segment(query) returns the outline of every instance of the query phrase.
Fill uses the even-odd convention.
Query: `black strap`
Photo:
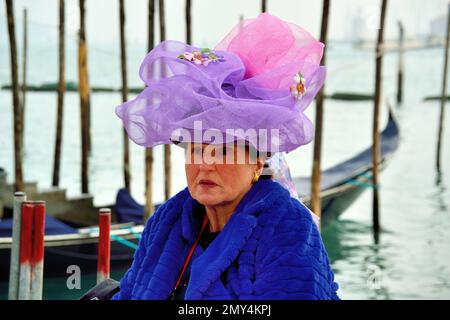
[[[110,299],[114,296],[113,295],[120,291],[120,284],[118,281],[111,279],[106,279],[94,287],[90,289],[87,293],[80,298],[80,300],[112,300]]]

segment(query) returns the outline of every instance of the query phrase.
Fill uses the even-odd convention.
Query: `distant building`
[[[430,22],[429,36],[433,38],[441,38],[439,39],[445,38],[447,25],[447,17],[445,16],[441,16],[434,19]]]
[[[365,31],[366,27],[364,18],[363,17],[360,9],[359,8],[356,14],[353,18],[350,23],[350,38],[352,43],[354,44],[358,44],[362,43],[365,39]]]

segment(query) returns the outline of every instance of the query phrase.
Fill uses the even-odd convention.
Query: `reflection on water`
[[[402,220],[394,217],[387,218],[388,213],[394,213],[398,215],[400,207],[393,206],[385,209],[382,213],[384,225],[377,242],[373,234],[370,218],[370,211],[366,209],[354,214],[359,216],[365,211],[366,219],[341,219],[336,221],[321,232],[337,280],[340,286],[339,296],[344,299],[450,299],[450,268],[449,203],[449,197],[445,183],[442,176],[437,176],[434,183],[429,189],[423,188],[422,200],[428,210],[410,211],[415,217],[409,216]],[[370,198],[372,193],[366,192],[362,200],[367,203],[364,198]]]
[[[446,186],[444,185],[442,173],[437,173],[436,176],[435,181],[436,189],[435,189],[433,194],[431,194],[431,199],[436,199],[436,202],[432,202],[436,207],[436,212],[448,212],[448,207],[443,198],[446,191]]]
[[[383,245],[382,240],[382,234],[378,239],[378,243],[376,243],[375,238],[371,236],[373,231],[371,225],[349,220],[338,220],[322,231],[322,237],[326,247],[335,274],[340,286],[340,291],[344,290],[351,292],[363,292],[366,294],[365,299],[390,299],[389,292],[383,283],[384,281],[383,276],[386,270],[389,270],[389,260],[384,255],[387,245]],[[340,280],[339,274],[345,274],[345,280]],[[351,270],[347,269],[351,266]]]

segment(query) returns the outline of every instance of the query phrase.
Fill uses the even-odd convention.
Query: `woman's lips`
[[[210,180],[205,179],[201,179],[199,182],[199,185],[203,187],[213,187],[217,186],[217,184]]]

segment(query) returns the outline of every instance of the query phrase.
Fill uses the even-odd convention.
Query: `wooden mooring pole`
[[[441,104],[439,120],[438,135],[437,143],[436,166],[437,173],[441,173],[441,160],[442,156],[441,153],[444,125],[444,119],[446,99],[447,76],[448,64],[448,56],[450,37],[450,4],[448,5],[447,26],[447,30],[445,46],[444,67],[443,74],[442,87]]]
[[[90,103],[88,75],[87,56],[87,49],[85,31],[85,0],[79,0],[80,14],[79,47],[78,45],[78,74],[79,84],[78,88],[80,97],[80,104],[81,146],[82,150],[81,155],[81,193],[89,193],[89,186],[88,175],[89,165],[88,161],[89,151],[89,107]]]
[[[57,104],[57,115],[56,130],[54,152],[53,172],[52,179],[52,185],[56,187],[59,186],[60,176],[60,168],[61,152],[63,128],[64,104],[65,82],[65,0],[59,0],[59,56],[58,81]]]
[[[152,186],[153,170],[153,148],[150,147],[145,149],[145,199],[144,224],[148,219],[152,215],[154,210],[153,201],[153,190]],[[149,0],[148,5],[148,53],[152,50],[154,46],[154,26],[155,4],[155,0]]]
[[[323,120],[324,90],[324,86],[323,85],[316,98],[316,109],[315,128],[314,149],[312,173],[311,190],[311,210],[320,218],[321,216],[321,198],[320,194],[321,190],[321,150],[322,142]],[[328,0],[323,0],[322,22],[321,27],[320,41],[326,45],[327,40],[327,35],[329,15],[330,1]],[[322,65],[325,65],[326,53],[326,47],[325,45],[322,61]],[[320,226],[320,220],[319,221],[319,228]]]
[[[267,12],[267,0],[261,0],[261,11],[262,13]]]
[[[27,10],[25,7],[23,10],[23,36],[22,69],[22,75],[21,98],[21,140],[21,144],[23,148],[25,146],[24,142],[25,120],[26,95],[27,89],[27,62],[28,40],[28,17]]]
[[[192,44],[192,32],[191,11],[192,5],[191,0],[186,0],[185,12],[186,26],[186,43],[188,44]]]
[[[403,100],[403,86],[404,64],[404,29],[403,25],[401,21],[398,21],[399,33],[398,49],[399,59],[398,64],[397,85],[397,104],[401,104]]]
[[[383,46],[384,40],[384,32],[385,20],[387,5],[387,0],[382,0],[380,15],[380,25],[379,25],[377,42],[375,54],[376,58],[375,87],[374,108],[372,137],[373,135],[372,156],[373,166],[372,170],[373,180],[373,206],[372,210],[373,220],[373,228],[376,234],[380,231],[379,206],[379,166],[381,157],[380,134],[380,127],[379,123],[380,113],[380,108],[382,93],[382,66],[384,50]]]
[[[124,102],[128,100],[128,92],[127,69],[127,63],[125,31],[125,15],[124,0],[119,0],[120,31],[120,40],[121,62],[122,94],[122,101]],[[131,192],[130,185],[130,172],[129,139],[127,134],[125,128],[123,128],[123,166],[124,184],[125,188]]]
[[[24,191],[22,165],[22,143],[21,132],[22,134],[21,108],[19,96],[18,69],[17,62],[17,48],[15,34],[15,27],[13,3],[13,0],[5,0],[7,15],[8,32],[9,36],[10,57],[12,92],[13,103],[14,141],[14,162],[15,178],[14,187],[15,191]]]
[[[165,180],[164,186],[165,196],[165,200],[169,200],[171,193],[172,170],[171,165],[171,144],[164,144],[164,166]],[[160,40],[163,41],[166,39],[165,16],[164,0],[159,0],[159,10],[160,32]],[[165,78],[166,68],[163,63],[161,66],[161,78]]]

